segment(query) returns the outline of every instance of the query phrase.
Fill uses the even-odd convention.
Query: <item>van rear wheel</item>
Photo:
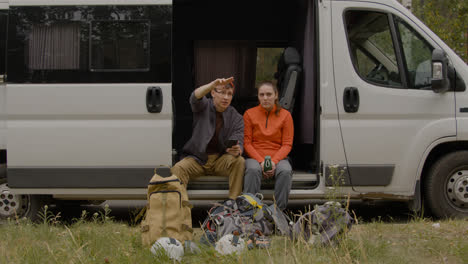
[[[431,168],[425,183],[425,201],[432,213],[436,216],[442,218],[468,218],[468,151],[458,151],[446,155],[439,159]]]
[[[8,218],[13,219],[26,217],[33,221],[37,221],[39,218],[38,213],[45,204],[47,200],[47,196],[37,195],[23,195],[13,194],[8,186],[6,179],[0,179],[0,219],[6,219]]]

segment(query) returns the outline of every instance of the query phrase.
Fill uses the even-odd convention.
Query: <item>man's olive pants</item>
[[[177,162],[171,170],[172,174],[177,176],[187,187],[188,182],[191,180],[204,175],[229,176],[229,198],[234,199],[241,194],[243,186],[243,182],[245,166],[245,160],[242,156],[235,157],[229,154],[219,155],[215,154],[213,155],[208,155],[208,160],[205,165],[200,165],[193,157],[187,157]]]

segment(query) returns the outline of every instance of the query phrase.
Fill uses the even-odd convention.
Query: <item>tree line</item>
[[[468,63],[468,1],[452,0],[412,0],[411,2],[412,12],[420,19],[450,47],[466,62]]]

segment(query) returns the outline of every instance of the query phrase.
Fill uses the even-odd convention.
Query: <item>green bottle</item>
[[[271,156],[265,156],[264,162],[264,166],[263,170],[264,172],[272,170],[272,165]]]

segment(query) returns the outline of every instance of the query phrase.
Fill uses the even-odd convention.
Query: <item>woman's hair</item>
[[[269,81],[263,81],[265,82],[261,82],[257,87],[257,91],[259,91],[260,87],[264,86],[264,85],[272,87],[275,93],[275,94],[279,96],[279,92],[277,87],[273,82]],[[277,97],[275,100],[275,104],[277,108],[276,109],[275,114],[278,116],[281,109],[282,108],[279,102],[279,100]]]

